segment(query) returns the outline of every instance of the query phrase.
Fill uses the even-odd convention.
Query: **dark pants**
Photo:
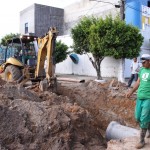
[[[130,87],[134,79],[136,82],[138,78],[138,74],[131,74],[131,76],[128,82],[128,87]]]

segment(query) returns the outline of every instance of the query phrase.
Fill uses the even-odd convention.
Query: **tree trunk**
[[[97,78],[98,80],[102,80],[101,71],[101,63],[104,58],[93,58],[95,59],[95,63],[96,69],[95,67],[97,74]]]
[[[102,80],[101,71],[101,69],[99,65],[97,71],[96,69],[97,74],[97,78],[98,80]]]
[[[101,71],[101,63],[104,58],[105,57],[99,57],[93,56],[94,58],[94,62],[91,57],[90,59],[89,57],[89,59],[91,62],[96,71],[97,75],[97,79],[100,80],[102,80]]]

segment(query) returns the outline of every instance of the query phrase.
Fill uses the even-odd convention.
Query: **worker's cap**
[[[143,54],[140,59],[142,63],[146,61],[146,60],[150,60],[150,54]]]

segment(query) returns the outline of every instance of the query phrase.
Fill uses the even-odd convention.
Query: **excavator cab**
[[[7,46],[5,52],[5,57],[4,62],[5,63],[1,64],[0,69],[1,70],[0,72],[3,73],[3,76],[5,80],[9,82],[13,81],[17,81],[22,75],[22,69],[26,66],[28,66],[30,72],[32,77],[34,77],[34,74],[36,66],[36,59],[37,55],[36,51],[37,43],[37,37],[35,36],[25,35],[24,35],[17,37],[13,37],[12,39],[7,41]]]
[[[37,38],[36,36],[24,35],[19,36],[21,37],[17,37],[13,38],[7,42],[8,44],[6,51],[6,61],[7,59],[8,58],[13,57],[22,62],[23,64],[24,65],[35,66],[36,63],[32,64],[34,63],[30,60],[36,60],[37,42]]]

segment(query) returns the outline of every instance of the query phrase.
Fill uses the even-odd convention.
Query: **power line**
[[[113,3],[107,1],[97,0],[91,0],[89,1],[94,1],[98,2],[107,3],[112,5],[116,7],[116,8],[120,8],[120,19],[123,20],[125,19],[125,12],[124,14],[125,10],[125,0],[121,0],[120,3],[122,4],[118,5],[117,5]]]
[[[134,7],[127,4],[128,3],[125,4],[125,0],[121,0],[121,4],[120,5],[116,5],[113,3],[107,1],[97,0],[89,0],[91,1],[95,1],[99,2],[106,3],[110,4],[114,6],[117,8],[120,8],[120,12],[121,18],[123,21],[125,18],[125,13],[124,15],[125,11],[125,6],[126,4],[126,9],[128,7],[136,11],[143,13],[142,10],[140,10]],[[140,0],[139,2],[141,3]],[[116,7],[116,6],[117,6],[118,7]],[[122,11],[122,9],[123,9],[123,10]]]
[[[120,8],[120,5],[115,4],[113,3],[100,0],[91,0],[89,1],[94,1],[98,2],[107,3],[112,5],[116,7],[116,8]]]
[[[92,7],[91,7],[87,13],[84,15],[87,15],[93,8],[94,10],[94,8],[97,4],[97,3]]]
[[[78,23],[80,19],[84,16],[88,15],[88,13],[95,8],[95,6],[98,6],[98,3],[95,4],[90,9],[82,10],[82,11],[75,12],[76,14],[80,12],[87,11],[88,10],[88,12],[78,17],[78,19],[75,19],[75,20],[70,22],[71,24]],[[99,6],[99,7],[105,7],[107,5]],[[69,15],[75,14],[74,13],[71,13]],[[97,14],[99,14],[99,12]],[[108,11],[108,10],[105,10]],[[98,2],[98,1],[97,1]],[[116,7],[115,7],[116,8]],[[68,28],[68,27],[67,28]]]

